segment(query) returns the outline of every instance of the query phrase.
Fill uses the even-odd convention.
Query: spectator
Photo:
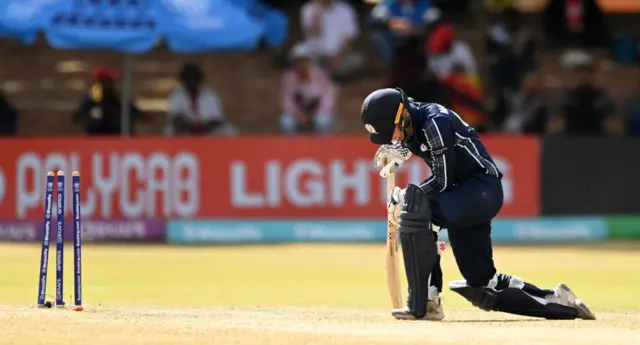
[[[579,62],[575,62],[573,66],[576,82],[575,86],[564,91],[560,96],[555,114],[550,120],[547,128],[550,133],[562,133],[572,135],[590,135],[617,134],[621,133],[620,120],[616,115],[616,108],[615,104],[607,92],[595,84],[593,63],[590,58]]]
[[[516,95],[513,100],[513,104],[511,113],[504,123],[504,130],[507,132],[517,133],[538,134],[544,133],[548,117],[548,108],[542,90],[538,75],[534,73],[530,73],[524,77],[521,89]]]
[[[412,45],[408,45],[397,51],[397,55],[387,74],[385,82],[385,87],[393,88],[398,87],[402,88],[405,92],[417,101],[424,102],[442,102],[443,91],[437,79],[433,76],[427,73],[425,63],[425,55],[423,51],[416,51],[416,46]]]
[[[440,19],[441,15],[439,10],[433,6],[430,0],[383,0],[371,11],[370,20],[374,29],[372,33],[372,38],[375,46],[382,60],[388,65],[395,60],[398,50],[417,41],[423,40],[426,36],[429,28]]]
[[[519,27],[520,17],[519,12],[513,7],[509,7],[497,14],[497,20],[490,28],[487,36],[485,48],[486,52],[485,57],[488,80],[488,84],[493,92],[491,96],[494,100],[495,108],[492,115],[492,122],[497,126],[502,128],[504,119],[513,111],[509,108],[513,102],[513,98],[520,88],[522,77],[537,68],[535,52],[535,42],[533,36],[528,30]]]
[[[535,41],[530,31],[519,26],[520,18],[519,12],[515,8],[511,7],[499,13],[496,21],[490,28],[487,36],[486,45],[486,59],[490,80],[493,85],[501,89],[507,88],[515,92],[519,89],[521,78],[538,67],[535,58]]]
[[[604,16],[596,0],[550,0],[543,13],[543,18],[548,42],[557,45],[592,46],[603,46],[608,40],[608,34],[604,22]]]
[[[283,114],[280,120],[281,127],[284,132],[290,134],[301,131],[306,132],[313,131],[323,134],[328,134],[332,132],[334,125],[334,119],[336,91],[326,71],[313,62],[311,52],[306,45],[297,44],[292,51],[293,67],[284,72],[282,79],[282,102]]]
[[[0,136],[11,136],[17,134],[18,130],[18,112],[16,108],[7,100],[2,92],[0,92]]]
[[[428,70],[439,79],[444,79],[452,74],[454,66],[459,65],[467,76],[473,77],[477,77],[477,73],[476,62],[470,47],[466,42],[456,39],[453,28],[450,24],[443,23],[435,27],[427,39]]]
[[[440,81],[448,97],[444,103],[451,109],[457,113],[464,121],[480,132],[486,131],[489,126],[489,118],[485,109],[482,88],[476,75],[467,73],[464,66],[460,64],[454,64],[450,73]]]
[[[169,96],[166,133],[168,136],[184,134],[191,135],[222,135],[229,136],[236,135],[237,131],[236,127],[224,121],[224,117],[219,98],[216,93],[204,85],[206,77],[200,66],[194,63],[186,63],[182,68],[179,74],[179,87]]]
[[[93,72],[94,83],[89,94],[83,97],[77,110],[73,115],[74,122],[83,124],[85,133],[91,135],[120,135],[122,132],[122,115],[121,94],[120,90],[116,87],[116,74],[105,67],[97,67]],[[146,117],[132,102],[130,105],[130,133],[135,134],[135,121],[139,119],[146,119]]]
[[[343,77],[351,75],[361,68],[364,60],[361,54],[355,51],[354,43],[360,33],[359,28],[357,14],[352,6],[346,2],[335,0],[310,0],[301,8],[301,21],[305,39],[305,44],[313,56],[321,61],[330,70],[331,74],[337,77]]]

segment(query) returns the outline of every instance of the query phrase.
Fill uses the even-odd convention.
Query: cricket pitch
[[[85,312],[34,308],[37,292],[38,245],[4,245],[0,246],[0,260],[4,263],[0,280],[0,322],[3,326],[0,344],[279,344],[429,344],[636,344],[640,343],[640,304],[635,293],[640,285],[637,270],[640,265],[639,245],[611,244],[579,246],[495,247],[496,264],[502,272],[516,274],[545,287],[564,281],[595,310],[598,321],[548,321],[477,310],[445,287],[444,298],[446,319],[442,322],[396,321],[389,314],[389,298],[384,280],[384,245],[300,245],[221,247],[113,246],[86,245],[83,254]],[[443,256],[445,280],[461,279],[448,249]],[[65,297],[73,292],[70,259],[67,263]],[[54,294],[51,269],[48,294]]]

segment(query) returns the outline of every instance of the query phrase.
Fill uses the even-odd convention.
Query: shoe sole
[[[401,312],[403,313],[396,313],[392,312],[392,316],[397,319],[399,320],[424,321],[442,321],[444,318],[444,314],[428,314],[424,316],[426,317],[421,318],[417,318],[413,315],[408,313]]]
[[[594,320],[596,319],[595,315],[591,312],[590,308],[581,300],[576,297],[574,301],[575,306],[578,311],[578,318],[586,320]],[[573,292],[566,284],[562,283],[561,282],[560,286],[562,289],[571,294],[574,296],[577,296]]]
[[[394,315],[392,314],[393,317],[398,320],[413,321],[442,321],[444,318],[444,316],[439,316],[436,318],[425,317],[419,319],[414,316],[410,315]]]
[[[425,320],[432,321],[441,321],[443,320],[445,316],[443,314],[439,314],[436,316],[427,316],[423,319]]]
[[[412,321],[417,320],[414,316],[410,315],[400,315],[392,314],[393,317],[398,320],[403,320]]]

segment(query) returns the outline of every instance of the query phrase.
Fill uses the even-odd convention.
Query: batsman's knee
[[[461,280],[453,281],[449,284],[449,288],[453,291],[461,295],[475,306],[484,310],[493,310],[496,298],[503,291],[509,289],[522,289],[524,285],[524,280],[517,276],[512,276],[501,274],[496,274],[488,278],[482,274],[471,276],[472,280]]]
[[[485,286],[469,286],[465,280],[457,280],[449,283],[449,288],[460,295],[467,300],[474,306],[486,311],[492,311],[495,300],[496,292]]]
[[[552,303],[543,298],[533,296],[523,290],[524,282],[521,278],[517,277],[500,275],[498,274],[491,280],[487,286],[469,286],[465,280],[454,281],[449,284],[449,288],[453,291],[459,294],[475,306],[486,311],[497,311],[526,316],[539,317],[550,319],[575,319],[577,316],[577,310],[568,306]]]

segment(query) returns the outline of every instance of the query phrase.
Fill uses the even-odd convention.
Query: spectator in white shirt
[[[451,75],[455,66],[461,67],[469,76],[477,76],[476,62],[470,47],[466,42],[456,39],[452,25],[443,23],[438,25],[429,35],[427,39],[428,70],[439,79],[443,79]]]
[[[166,134],[169,136],[184,134],[195,135],[236,135],[237,131],[236,127],[225,122],[223,113],[219,98],[216,93],[204,85],[205,75],[199,66],[193,63],[188,63],[183,66],[179,76],[180,82],[180,86],[170,95],[168,103],[168,122],[166,128]]]
[[[310,50],[304,44],[297,44],[292,51],[293,67],[283,73],[282,80],[282,102],[283,114],[280,120],[280,124],[283,131],[288,134],[299,132],[314,132],[322,134],[329,134],[333,131],[336,94],[336,90],[325,70],[313,62]]]
[[[358,71],[363,64],[363,56],[354,50],[353,43],[360,33],[357,14],[351,5],[339,0],[310,0],[301,8],[301,21],[306,43],[314,57],[324,62],[334,76],[346,76]]]

